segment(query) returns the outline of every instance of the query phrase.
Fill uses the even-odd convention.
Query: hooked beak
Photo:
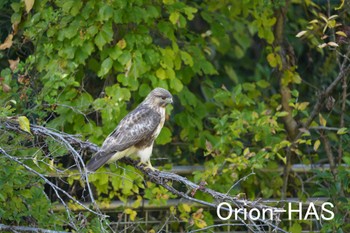
[[[166,98],[166,103],[168,104],[172,104],[173,103],[173,99],[170,97],[168,98]]]

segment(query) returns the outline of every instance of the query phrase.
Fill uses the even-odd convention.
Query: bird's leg
[[[147,166],[147,164],[141,161],[136,165],[139,166],[143,165]]]
[[[147,168],[153,171],[158,170],[154,168],[151,164],[150,159],[149,161],[148,159],[147,164],[145,168]]]
[[[149,160],[145,163],[141,161],[136,165],[139,166],[144,165],[145,167],[143,168],[148,169],[149,169],[153,171],[158,170],[152,166],[150,160]]]

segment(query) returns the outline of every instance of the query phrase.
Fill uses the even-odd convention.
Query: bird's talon
[[[151,165],[150,161],[148,161],[146,167],[145,165],[145,169],[149,169],[154,172],[155,171],[159,171]]]

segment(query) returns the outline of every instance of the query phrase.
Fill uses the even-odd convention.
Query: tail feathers
[[[113,153],[107,154],[105,154],[101,152],[97,152],[91,159],[86,166],[86,169],[91,172],[93,172],[95,171],[106,163],[107,163],[109,159],[113,156]]]

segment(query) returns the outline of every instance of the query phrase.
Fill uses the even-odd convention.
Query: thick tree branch
[[[146,178],[155,183],[162,186],[174,194],[192,202],[196,202],[209,207],[216,208],[218,204],[225,201],[231,203],[231,204],[240,208],[256,208],[260,210],[268,208],[271,209],[274,214],[273,221],[261,219],[258,220],[281,232],[285,232],[277,226],[280,220],[281,208],[272,207],[262,204],[258,201],[252,201],[240,199],[202,186],[194,183],[186,178],[173,173],[160,171],[152,171],[143,167],[138,165],[138,162],[129,158],[124,158],[120,161],[129,164],[137,168],[144,174]],[[80,146],[91,153],[95,153],[98,149],[98,147],[92,143],[82,141],[74,136],[39,126],[31,125],[30,127],[31,131],[34,135],[38,135],[46,137],[51,137],[64,143],[70,143],[76,146]],[[213,197],[215,201],[212,203],[201,200],[188,195],[189,192],[183,192],[173,187],[173,183],[178,183],[186,186],[187,191],[203,192]],[[51,185],[51,182],[42,175],[21,162],[16,158],[7,154],[4,150],[0,149],[0,152],[4,154],[9,158],[25,167],[26,169],[35,174]],[[5,121],[4,125],[6,129],[24,133],[20,128],[17,122],[13,121]],[[69,194],[57,187],[57,190],[61,191],[70,198]],[[83,207],[88,209],[91,213],[93,211],[83,205]],[[76,201],[77,204],[81,205],[81,202]],[[260,227],[256,225],[256,230]],[[244,223],[244,222],[241,218],[241,222]],[[255,223],[252,220],[250,222]]]

